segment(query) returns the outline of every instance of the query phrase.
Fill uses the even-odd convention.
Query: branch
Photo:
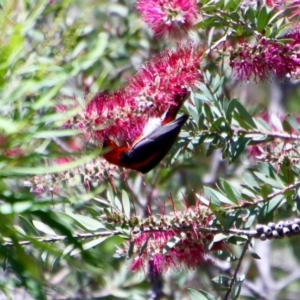
[[[262,135],[272,139],[276,139],[293,140],[300,140],[300,135],[286,133],[284,132],[267,132],[259,130],[252,130],[250,131],[243,128],[237,128],[232,130],[237,134],[254,135]]]
[[[187,226],[175,226],[163,228],[159,225],[157,226],[153,225],[152,228],[148,227],[140,226],[142,228],[134,228],[131,232],[131,236],[126,237],[129,239],[140,234],[175,231],[176,232],[190,232],[188,231],[216,234],[221,233],[225,235],[236,235],[249,237],[247,238],[259,238],[263,240],[262,235],[269,239],[299,235],[300,235],[300,219],[296,219],[293,221],[285,222],[281,221],[276,224],[272,222],[272,225],[257,225],[256,230],[238,229],[227,229],[211,227],[195,227],[194,224]],[[124,231],[115,230],[113,231],[102,231],[91,233],[82,233],[73,235],[72,237],[78,239],[82,239],[115,236],[117,235],[125,237]],[[30,239],[41,242],[50,243],[67,240],[70,237],[62,235],[63,236],[45,237],[27,237]],[[14,242],[9,241],[9,238],[3,238],[7,240],[1,244],[8,247],[15,246]],[[32,240],[24,240],[17,243],[24,246],[32,244]],[[275,234],[276,231],[279,234]]]
[[[238,209],[248,207],[262,202],[269,201],[273,198],[277,196],[285,193],[290,190],[297,188],[299,185],[300,187],[300,181],[298,181],[276,192],[269,194],[266,198],[260,197],[253,201],[255,202],[244,202],[244,203],[240,205],[228,206],[225,208],[230,209]]]
[[[264,136],[271,139],[276,139],[291,140],[295,140],[299,141],[300,139],[300,135],[293,134],[282,132],[278,132],[262,131],[258,129],[252,130],[247,130],[243,128],[232,128],[232,132],[238,135],[243,135],[247,136],[248,135],[257,135]],[[215,132],[208,130],[202,130],[201,133],[207,134],[211,134],[220,133],[220,130],[219,132]]]
[[[123,232],[119,231],[102,231],[100,232],[88,233],[84,233],[76,234],[72,236],[73,238],[82,239],[90,238],[103,237],[119,235],[124,234]],[[37,237],[33,236],[29,238],[34,239],[36,241],[48,243],[52,243],[54,242],[67,240],[70,237],[66,236],[62,235],[63,236],[47,237]],[[26,240],[18,242],[19,245],[23,245],[23,246],[32,244],[33,243],[29,240]],[[14,246],[15,243],[11,242],[5,242],[1,244],[4,246]]]
[[[244,246],[243,250],[239,259],[238,264],[236,268],[232,279],[229,287],[227,291],[223,300],[227,300],[229,297],[232,290],[234,284],[236,280],[239,269],[241,265],[243,259],[250,243],[251,239],[249,238],[246,242]]]
[[[216,49],[220,44],[225,43],[228,38],[233,34],[233,31],[230,31],[227,33],[221,38],[213,44],[210,48],[205,51],[205,54],[209,54],[212,50]]]

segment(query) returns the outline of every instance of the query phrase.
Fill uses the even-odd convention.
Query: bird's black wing
[[[175,120],[155,129],[154,131],[134,145],[132,149],[122,157],[122,161],[127,165],[131,165],[133,169],[140,171],[142,173],[146,173],[153,169],[166,155],[169,151],[175,142],[177,137],[179,134],[182,127],[187,120],[189,116],[185,114]]]

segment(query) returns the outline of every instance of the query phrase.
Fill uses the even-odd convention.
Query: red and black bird
[[[178,112],[188,93],[183,96],[180,96],[179,104],[170,106],[169,108],[161,119],[150,119],[143,132],[141,136],[136,139],[131,145],[120,147],[109,139],[104,140],[103,147],[104,148],[112,149],[103,155],[108,162],[115,165],[126,168],[136,170],[142,173],[147,173],[159,164],[159,163],[167,154],[175,142],[182,128],[189,116],[185,114],[176,119],[175,119]]]

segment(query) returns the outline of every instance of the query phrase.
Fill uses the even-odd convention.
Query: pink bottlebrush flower
[[[290,39],[291,41],[287,43],[280,43],[280,40],[276,42],[264,39],[259,40],[259,45],[252,46],[247,43],[243,43],[237,50],[232,53],[230,61],[230,65],[236,74],[238,79],[243,80],[249,80],[253,77],[255,81],[264,81],[274,74],[277,78],[282,79],[288,75],[292,75],[299,70],[300,64],[300,55],[298,49],[300,42],[298,32],[294,32],[283,37],[283,39]]]
[[[271,8],[275,8],[274,7],[276,8],[283,4],[284,2],[284,0],[265,0],[265,5]]]
[[[271,8],[275,6],[275,4],[273,0],[266,0],[265,2],[266,6],[271,7]]]
[[[212,237],[208,234],[203,234],[196,232],[186,232],[177,230],[175,231],[170,230],[166,232],[142,233],[135,239],[135,252],[140,253],[138,258],[135,259],[130,267],[130,269],[134,272],[142,270],[147,263],[149,263],[153,271],[157,274],[163,273],[169,270],[170,268],[175,269],[181,269],[183,268],[192,269],[206,262],[206,247],[211,240]],[[213,250],[226,250],[223,241]]]
[[[93,139],[102,141],[106,137],[111,137],[121,145],[125,145],[126,143],[134,140],[142,131],[147,119],[147,114],[140,114],[138,110],[138,104],[132,95],[129,95],[125,90],[121,90],[114,93],[100,93],[93,97],[93,98],[85,109],[83,119],[85,123],[82,127],[87,136],[92,133]]]
[[[197,19],[198,9],[196,0],[137,0],[137,9],[140,13],[143,19],[153,30],[157,36],[167,33],[170,35],[174,35],[177,36],[181,34],[181,30],[185,32],[191,29],[194,25]]]
[[[193,87],[197,81],[201,81],[203,76],[199,68],[199,64],[203,55],[203,51],[189,44],[188,46],[181,46],[174,50],[166,50],[164,51],[149,62],[146,66],[141,68],[137,73],[129,82],[128,91],[141,101],[146,99],[152,102],[155,110],[158,110],[160,115],[170,104],[176,105],[174,97],[181,96],[186,92],[186,87]]]
[[[202,56],[202,51],[195,47],[190,46],[186,48],[182,46],[175,50],[167,50],[157,56],[152,60],[135,75],[130,79],[127,87],[112,93],[100,93],[94,96],[82,114],[74,119],[68,122],[67,127],[77,128],[83,131],[87,140],[92,139],[100,144],[107,138],[114,141],[119,146],[123,146],[131,144],[138,137],[142,134],[144,129],[150,118],[162,116],[170,106],[181,106],[184,96],[188,94],[188,89],[193,87],[197,81],[202,80],[202,74],[198,67]]]
[[[163,267],[165,263],[164,260],[164,256],[160,253],[155,253],[152,258],[149,260],[149,264],[152,268],[153,272],[156,274],[161,274],[163,270]]]
[[[250,159],[252,160],[256,160],[264,154],[265,152],[264,148],[263,148],[260,146],[254,145],[250,145],[247,150],[247,154]]]
[[[145,268],[144,263],[144,259],[142,257],[138,256],[139,257],[136,257],[132,264],[131,263],[130,270],[135,273],[136,272],[140,270]]]

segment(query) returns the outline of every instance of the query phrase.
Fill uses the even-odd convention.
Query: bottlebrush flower
[[[193,269],[205,263],[208,255],[207,250],[207,245],[213,241],[213,235],[209,233],[202,233],[197,231],[198,226],[207,227],[209,222],[209,217],[205,217],[199,207],[197,208],[190,208],[183,212],[175,212],[170,218],[170,223],[174,224],[179,221],[181,228],[171,227],[171,226],[151,232],[141,232],[135,239],[133,253],[135,257],[130,267],[133,272],[148,269],[145,267],[149,264],[151,268],[156,274],[160,274],[172,269]],[[214,244],[210,251],[219,250],[227,250],[225,242],[221,241]]]
[[[144,21],[153,29],[154,33],[158,36],[167,33],[170,35],[174,35],[176,36],[181,33],[181,30],[185,32],[192,28],[195,23],[197,19],[198,8],[197,7],[197,0],[137,0],[137,9],[140,13]]]
[[[132,143],[142,132],[149,118],[162,116],[169,106],[173,105],[178,106],[186,94],[188,89],[192,88],[196,82],[202,80],[202,74],[198,67],[202,56],[202,51],[195,47],[189,46],[182,46],[175,50],[167,50],[157,56],[144,67],[142,67],[138,73],[130,79],[127,87],[112,93],[100,93],[94,96],[81,115],[68,122],[66,126],[80,129],[85,133],[86,139],[94,139],[95,142],[101,144],[105,138],[109,138],[120,146],[123,146]]]
[[[137,101],[143,101],[148,100],[153,104],[153,108],[161,114],[166,110],[169,105],[177,105],[176,100],[176,96],[182,96],[188,87],[192,88],[197,81],[203,81],[203,75],[199,68],[199,64],[203,55],[203,51],[200,49],[191,45],[187,46],[180,46],[174,50],[166,50],[156,56],[137,72],[137,73],[129,82],[127,89],[130,94],[134,95]]]
[[[155,150],[154,154],[149,153],[149,157],[145,157],[145,168],[141,171],[140,161],[132,167],[131,162],[135,161],[133,157],[126,156],[129,160],[124,161],[124,151],[133,154],[130,147],[136,147],[135,152],[139,158],[145,148],[142,137],[152,133],[163,132],[163,129],[168,129],[170,134],[164,133],[169,140],[168,147],[172,146],[178,134],[176,130],[181,128],[184,123],[177,124],[175,120],[177,113],[189,92],[188,92],[195,84],[204,79],[199,69],[199,65],[203,52],[198,47],[189,46],[181,46],[174,50],[166,50],[157,56],[137,72],[129,81],[127,87],[114,92],[107,92],[99,93],[92,98],[82,113],[67,122],[64,127],[77,128],[83,132],[87,141],[93,142],[111,151],[104,156],[109,162],[146,173],[152,165],[155,166],[166,154],[163,149],[160,154]],[[67,107],[58,107],[59,111],[67,110]],[[138,148],[138,141],[144,146]],[[151,159],[153,163],[149,164]]]
[[[206,237],[196,233],[188,233],[172,231],[167,232],[141,233],[140,235],[135,241],[136,252],[141,252],[139,256],[137,256],[130,267],[130,269],[134,272],[144,269],[148,262],[152,267],[155,273],[160,274],[166,272],[169,268],[177,269],[188,268],[190,269],[200,265],[206,261],[205,247],[210,241],[206,240]],[[178,239],[176,246],[175,245],[169,249],[167,245],[173,243],[170,241]],[[143,250],[145,243],[147,243],[147,247]]]
[[[131,97],[124,89],[113,93],[100,93],[93,97],[93,98],[87,106],[83,114],[83,122],[84,126],[82,127],[87,135],[91,134],[94,140],[101,141],[106,137],[112,138],[119,144],[124,145],[128,142],[134,140],[142,131],[147,119],[147,113],[141,113],[138,108],[139,105],[136,101],[132,94]],[[142,112],[150,110],[145,107]]]
[[[283,4],[284,1],[282,0],[277,1],[279,0],[265,0],[265,5],[272,8],[277,7],[278,7]]]
[[[80,186],[84,186],[88,189],[92,182],[109,181],[116,173],[117,167],[108,163],[108,162],[101,157],[98,157],[92,161],[74,169],[65,171],[55,174],[49,174],[42,176],[35,176],[29,179],[24,182],[24,186],[30,188],[30,192],[40,197],[45,196],[49,197],[56,193],[65,193],[69,191],[69,187]],[[54,159],[52,162],[53,165],[61,165],[66,164],[75,160],[77,158],[65,157],[66,158]]]
[[[257,45],[253,46],[245,42],[239,46],[239,48],[231,53],[230,65],[239,80],[249,80],[253,78],[256,81],[263,81],[268,79],[274,74],[278,79],[283,79],[288,75],[292,76],[298,73],[300,66],[300,54],[298,48],[300,46],[299,31],[291,32],[282,38],[292,40],[286,43],[278,41],[277,42],[265,39],[261,39]]]

